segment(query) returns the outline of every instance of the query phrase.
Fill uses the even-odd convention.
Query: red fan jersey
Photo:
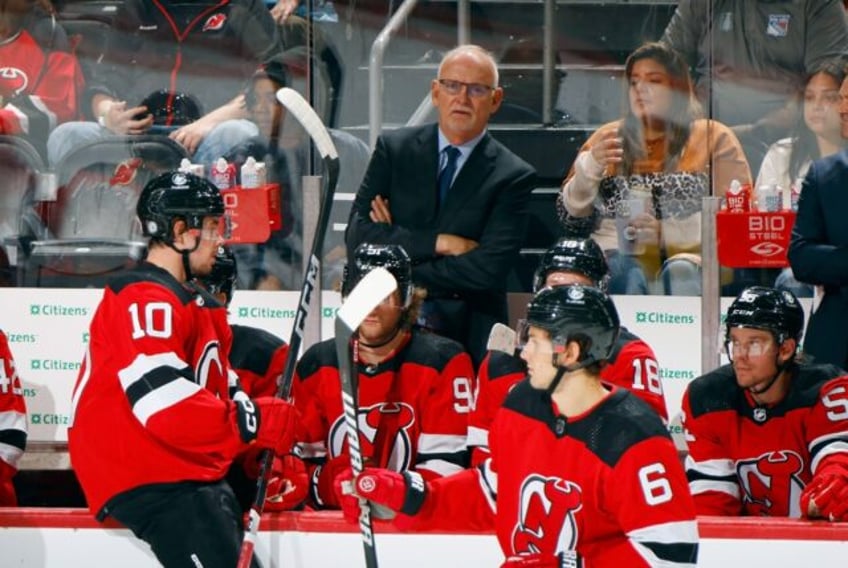
[[[362,456],[372,465],[399,471],[414,469],[429,479],[459,471],[468,465],[466,444],[467,416],[473,401],[474,375],[471,359],[459,343],[440,336],[413,330],[395,352],[378,365],[358,364],[358,404]],[[304,460],[319,463],[348,453],[337,358],[333,339],[312,346],[298,363],[295,387],[295,405],[301,414],[303,427],[307,433],[302,446]],[[312,493],[317,503],[327,502],[326,497]],[[316,482],[312,491],[319,491]]]
[[[567,418],[557,413],[549,395],[522,381],[512,390],[496,416],[490,433],[491,458],[473,470],[433,481],[422,512],[406,519],[416,528],[483,530],[493,525],[505,557],[535,553],[555,555],[567,551],[576,551],[591,568],[634,568],[652,566],[682,567],[696,566],[698,538],[693,501],[674,444],[655,412],[625,389],[615,388],[606,398],[580,416]]]
[[[481,463],[488,457],[488,432],[495,415],[511,388],[526,375],[526,366],[523,360],[502,352],[492,351],[486,355],[478,371],[478,393],[475,406],[469,416],[468,444],[471,448],[472,466]],[[667,413],[658,366],[653,350],[642,340],[627,330],[622,328],[607,365],[601,370],[601,378],[604,383],[629,389],[653,408],[663,420],[667,422]]]
[[[71,460],[92,511],[102,518],[108,514],[108,501],[120,493],[148,484],[187,481],[214,481],[222,478],[236,453],[246,448],[240,438],[228,392],[230,335],[222,335],[228,328],[223,307],[204,291],[182,286],[167,271],[143,262],[138,267],[114,279],[107,287],[91,322],[88,348],[73,394],[69,446]]]
[[[17,464],[26,447],[27,431],[26,408],[21,385],[10,349],[6,335],[0,330],[0,506],[14,506],[16,502],[11,479],[17,471]]]
[[[287,343],[275,335],[264,330],[248,326],[231,325],[233,337],[229,360],[231,366],[238,376],[241,388],[252,398],[267,396],[271,397],[276,396],[279,381],[282,376],[289,351],[289,347]]]
[[[789,391],[782,401],[772,407],[758,406],[747,392],[739,388],[731,365],[725,365],[691,382],[684,395],[682,408],[689,453],[686,462],[687,475],[699,514],[716,515],[801,516],[799,498],[805,486],[822,466],[835,460],[848,463],[848,378],[842,370],[830,365],[795,365]]]
[[[3,101],[0,105],[0,134],[12,134],[27,133],[45,141],[48,133],[58,124],[78,117],[79,96],[83,89],[83,76],[76,58],[67,51],[56,49],[46,53],[29,32],[23,29],[13,41],[0,44],[0,95]]]

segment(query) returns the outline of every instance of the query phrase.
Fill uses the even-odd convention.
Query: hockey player
[[[526,365],[521,359],[500,351],[489,351],[478,369],[479,392],[475,406],[469,416],[469,444],[472,454],[472,466],[483,462],[488,456],[488,431],[497,410],[503,402],[509,390],[526,375]],[[667,422],[667,413],[657,359],[650,346],[623,326],[607,363],[601,370],[601,380],[608,385],[615,385],[629,389],[653,408],[663,420]],[[545,252],[535,273],[533,286],[534,292],[538,292],[541,288],[572,284],[580,284],[604,289],[609,271],[603,252],[594,240],[562,238]]]
[[[604,386],[599,369],[612,352],[619,330],[619,319],[612,301],[599,289],[578,284],[542,289],[528,304],[528,324],[522,356],[527,365],[527,378],[510,391],[491,428],[491,457],[476,468],[430,482],[411,472],[400,473],[368,467],[355,481],[355,493],[398,512],[393,522],[400,528],[485,530],[494,527],[506,560],[502,567],[578,567],[584,564],[593,568],[694,566],[697,559],[698,537],[694,506],[674,444],[656,412],[626,389]],[[336,481],[345,515],[349,520],[358,517],[358,502],[347,474]]]
[[[0,507],[17,506],[17,499],[12,480],[17,471],[17,464],[26,447],[27,433],[26,409],[21,385],[12,354],[9,348],[7,336],[0,330]]]
[[[830,365],[812,365],[797,354],[804,323],[804,312],[792,293],[765,287],[751,287],[744,290],[729,307],[726,318],[725,347],[730,363],[692,381],[683,397],[683,419],[689,451],[685,466],[698,513],[708,515],[745,515],[758,516],[821,517],[834,521],[848,521],[848,378],[842,370]]]
[[[362,454],[368,463],[396,471],[414,470],[427,480],[459,471],[467,466],[466,432],[468,411],[472,407],[474,374],[470,357],[458,342],[412,328],[422,296],[413,288],[411,260],[400,245],[372,245],[364,243],[357,248],[346,270],[342,291],[345,296],[363,276],[376,267],[386,267],[398,281],[398,290],[370,314],[357,331],[359,360],[355,362]],[[350,458],[346,444],[338,363],[333,339],[312,346],[297,364],[295,403],[301,414],[306,435],[302,454],[311,466],[311,495],[316,507],[339,508],[332,482],[339,473],[350,468]]]
[[[277,336],[262,329],[240,325],[231,325],[232,341],[229,358],[230,365],[238,376],[238,389],[242,390],[251,398],[276,395],[289,352],[289,345]],[[267,512],[287,510],[296,508],[303,503],[308,493],[308,477],[302,461],[292,456],[275,456],[266,492],[266,499],[263,510]],[[199,278],[200,283],[224,306],[230,306],[237,279],[237,260],[231,249],[226,246],[219,246],[215,263],[209,275]],[[256,481],[258,477],[262,448],[251,448],[239,457],[230,469],[227,478],[243,508],[249,507],[256,493]]]
[[[163,566],[233,567],[236,563],[241,543],[243,514],[230,488],[223,479],[234,457],[253,445],[285,454],[291,450],[296,411],[282,400],[265,397],[250,399],[241,392],[229,398],[229,334],[221,305],[191,279],[210,273],[220,241],[219,224],[225,208],[219,191],[210,182],[190,174],[171,172],[154,178],[143,189],[136,208],[145,235],[150,237],[147,260],[109,282],[90,325],[90,343],[73,392],[69,444],[71,460],[92,512],[99,521],[111,516],[149,544]]]

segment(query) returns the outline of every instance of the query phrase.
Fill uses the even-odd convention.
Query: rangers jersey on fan
[[[848,378],[842,370],[830,365],[810,365],[802,363],[794,366],[791,385],[785,398],[773,407],[758,406],[747,391],[739,388],[731,365],[726,365],[692,381],[684,395],[682,406],[683,420],[689,452],[685,466],[699,515],[801,516],[800,497],[805,486],[822,467],[835,461],[848,464]]]
[[[15,363],[8,344],[7,336],[0,330],[0,506],[15,506],[14,491],[11,480],[17,470],[18,462],[26,447],[27,431],[26,409],[20,380],[17,374]]]
[[[4,100],[0,105],[0,134],[27,134],[45,142],[49,133],[58,123],[77,118],[78,114],[79,95],[84,87],[82,73],[76,58],[66,50],[54,49],[47,54],[29,32],[23,29],[14,40],[0,45],[0,96]]]
[[[236,453],[246,448],[231,417],[233,405],[228,396],[228,358],[230,335],[220,336],[228,328],[223,307],[205,291],[180,285],[167,271],[143,262],[138,267],[118,277],[108,285],[91,322],[88,349],[73,392],[69,447],[71,460],[92,511],[101,519],[109,514],[108,501],[126,491],[149,484],[188,481],[214,481],[222,478]]]
[[[567,418],[555,411],[550,396],[522,381],[510,392],[491,427],[491,457],[475,469],[432,482],[422,511],[401,521],[416,528],[483,530],[494,525],[499,543],[506,557],[537,553],[554,555],[575,550],[590,568],[684,567],[696,566],[698,537],[694,506],[674,444],[655,412],[625,389],[616,388],[599,403],[581,416]]]
[[[478,394],[475,407],[469,415],[468,443],[471,448],[472,466],[481,463],[489,456],[488,443],[489,427],[511,388],[526,376],[526,366],[523,360],[499,351],[489,351],[478,370]],[[642,340],[627,330],[622,328],[608,363],[601,371],[601,379],[605,384],[627,388],[650,405],[663,420],[667,422],[667,414],[658,364],[651,348]]]
[[[369,464],[398,471],[413,469],[430,479],[459,471],[467,465],[466,433],[468,413],[473,403],[473,368],[470,358],[459,343],[440,336],[413,330],[392,355],[378,365],[358,364],[358,406],[362,456]],[[333,339],[313,345],[298,363],[295,396],[295,405],[301,414],[302,424],[307,434],[302,447],[304,458],[315,463],[348,454],[337,359]],[[316,502],[327,502],[317,494]]]

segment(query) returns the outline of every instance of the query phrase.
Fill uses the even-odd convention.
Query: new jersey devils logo
[[[360,443],[363,456],[370,458],[374,467],[383,467],[398,471],[409,469],[412,465],[412,443],[410,430],[415,422],[415,412],[407,403],[379,403],[372,406],[360,408],[358,416],[361,438]],[[330,430],[329,448],[332,456],[340,455],[346,441],[346,432],[344,426],[343,416],[339,415]]]
[[[0,93],[5,98],[12,98],[24,92],[28,85],[28,78],[25,72],[19,68],[11,67],[2,67],[0,70]]]
[[[208,18],[202,27],[202,31],[216,31],[221,29],[226,21],[227,17],[224,13],[216,13]]]
[[[138,170],[142,163],[142,159],[137,157],[125,160],[118,164],[115,169],[109,183],[113,186],[120,185],[129,185],[134,180]]]
[[[580,487],[572,482],[553,477],[543,477],[533,473],[525,479],[520,489],[518,523],[513,532],[513,550],[514,554],[535,553],[556,553],[576,549],[579,530],[574,514],[582,508],[582,496]]]
[[[799,476],[804,468],[804,461],[797,453],[786,450],[765,453],[755,458],[737,462],[737,473],[743,493],[742,498],[751,515],[799,517],[800,513],[799,501],[804,485]]]

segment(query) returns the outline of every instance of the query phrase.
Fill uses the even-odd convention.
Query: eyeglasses
[[[447,79],[438,79],[438,83],[443,87],[448,94],[453,95],[459,95],[464,86],[469,97],[476,98],[480,98],[486,96],[496,88],[494,87],[478,83],[469,83]]]
[[[740,356],[745,356],[749,358],[755,358],[760,357],[767,353],[773,342],[770,340],[755,339],[744,343],[733,340],[727,340],[725,344],[725,348],[729,358],[733,359]]]

